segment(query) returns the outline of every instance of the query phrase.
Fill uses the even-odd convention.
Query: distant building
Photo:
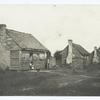
[[[16,31],[15,30],[7,29],[5,24],[0,24],[0,68],[1,66],[4,70],[7,67],[9,67],[10,70],[29,70],[30,68],[30,64],[32,64],[36,70],[37,67],[41,69],[43,68],[43,69],[47,68],[47,60],[49,59],[50,55],[50,51],[41,44],[35,37],[30,34]]]
[[[100,48],[98,48],[95,46],[93,51],[90,55],[91,62],[92,64],[96,64],[100,63]]]
[[[61,56],[62,51],[56,51],[54,55],[55,59],[56,65],[62,66],[63,62],[62,64],[62,54]]]
[[[49,67],[52,68],[54,68],[56,65],[55,57],[52,57],[51,55],[50,59],[50,63]]]
[[[89,53],[81,46],[77,44],[73,43],[73,41],[72,40],[68,40],[68,44],[67,47],[65,47],[62,51],[58,51],[55,53],[56,63],[57,64],[61,66],[64,65],[70,65],[78,69],[84,68],[83,67],[88,65],[89,63]]]

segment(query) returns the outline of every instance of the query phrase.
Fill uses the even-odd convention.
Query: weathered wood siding
[[[61,56],[61,64],[64,65],[66,64],[66,59],[68,50],[67,52],[67,48],[63,50]]]
[[[81,58],[73,58],[72,67],[73,67],[78,70],[83,69],[84,65],[83,67],[83,59]]]
[[[21,70],[29,70],[30,58],[29,59],[30,54],[29,56],[29,51],[23,51],[21,52],[20,50],[20,64]]]
[[[52,67],[56,66],[56,61],[55,57],[50,57],[50,64],[49,68],[54,68]]]
[[[20,54],[19,56],[19,50],[11,50],[10,53],[10,63],[11,67],[10,65],[10,70],[16,70],[20,69],[20,62],[19,58]]]

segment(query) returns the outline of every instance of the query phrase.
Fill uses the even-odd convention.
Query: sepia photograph
[[[58,4],[53,4],[0,4],[0,96],[100,96],[100,5],[92,4],[74,4],[76,5],[70,4]]]

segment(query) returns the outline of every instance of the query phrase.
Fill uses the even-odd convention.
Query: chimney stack
[[[72,49],[72,42],[73,42],[70,38],[68,41],[68,54],[66,59],[66,63],[69,64],[73,63],[72,62],[72,54],[73,56]]]
[[[3,31],[6,29],[6,24],[0,24],[0,30]]]
[[[94,63],[99,63],[99,59],[97,53],[97,47],[95,45],[94,49],[93,62]]]
[[[72,47],[72,42],[73,42],[70,38],[68,41],[68,45],[71,45]]]
[[[95,45],[94,50],[94,51],[98,49],[97,48]]]

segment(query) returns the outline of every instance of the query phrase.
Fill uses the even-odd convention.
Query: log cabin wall
[[[21,70],[29,70],[31,68],[29,67],[30,61],[30,52],[28,51],[20,51],[20,62]]]
[[[17,50],[11,50],[10,53],[10,65],[9,69],[12,70],[19,70],[20,68],[20,58],[19,60],[20,53],[19,52],[21,51]]]
[[[46,69],[46,63],[47,59],[46,61],[47,58],[45,56],[45,52],[41,52],[37,51],[32,52],[31,50],[21,50],[23,51],[17,50],[11,50],[10,53],[10,62],[11,66],[10,69],[13,70],[29,70],[30,68],[30,66],[29,66],[31,62],[34,64],[34,68],[37,69],[38,68],[42,69]]]

